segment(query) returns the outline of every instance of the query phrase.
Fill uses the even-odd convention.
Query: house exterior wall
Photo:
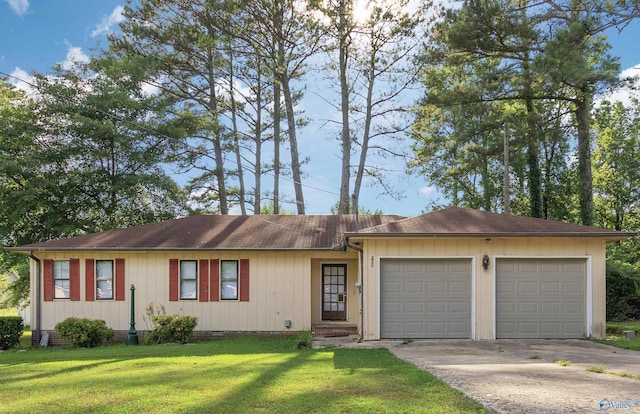
[[[471,257],[473,262],[472,276],[473,286],[472,331],[475,339],[486,340],[495,339],[495,259],[502,257],[531,258],[539,257],[556,258],[568,257],[585,258],[587,262],[587,279],[591,278],[591,296],[586,300],[591,302],[591,331],[593,337],[601,338],[605,337],[605,312],[606,298],[605,275],[605,241],[597,238],[493,238],[489,240],[481,238],[373,238],[364,240],[364,264],[363,268],[364,284],[364,340],[380,339],[379,321],[380,317],[379,301],[380,297],[380,260],[384,258],[404,257],[429,258]],[[485,253],[491,258],[490,266],[486,271],[482,266],[482,258]]]
[[[333,259],[312,259],[311,274],[311,321],[313,325],[325,323],[330,323],[333,325],[359,325],[359,308],[360,310],[359,296],[355,285],[358,280],[359,275],[358,264],[358,259],[356,253],[351,251],[348,255],[343,254],[339,260]],[[322,264],[343,264],[347,264],[347,320],[343,322],[331,321],[322,321],[322,281],[321,272]]]
[[[117,331],[130,329],[130,286],[135,284],[135,319],[137,331],[151,329],[145,310],[148,304],[163,305],[167,314],[184,314],[198,317],[197,331],[291,332],[311,329],[311,283],[312,263],[344,261],[347,256],[340,252],[284,251],[255,252],[245,251],[178,251],[156,252],[93,252],[35,252],[36,256],[42,261],[46,259],[65,260],[72,258],[80,259],[80,300],[56,299],[52,301],[40,301],[41,311],[41,331],[52,331],[57,323],[69,317],[84,317],[105,320],[108,326]],[[249,259],[249,300],[245,302],[237,301],[227,301],[169,300],[169,259],[191,260],[208,259],[232,260]],[[86,301],[86,259],[106,260],[124,258],[125,268],[125,301],[102,300]],[[37,263],[31,260],[31,281],[32,303],[36,303],[36,281]],[[36,320],[36,306],[32,306],[32,321]],[[291,320],[291,326],[288,330],[284,325],[284,320]],[[354,275],[350,269],[349,278]],[[357,267],[350,262],[349,267]]]

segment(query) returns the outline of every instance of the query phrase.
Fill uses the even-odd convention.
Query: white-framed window
[[[55,299],[70,299],[70,264],[69,260],[54,260],[53,263],[54,296]]]
[[[181,260],[180,263],[180,299],[185,300],[193,300],[197,299],[197,260]]]
[[[238,260],[221,260],[221,300],[238,300],[238,289],[239,269]]]
[[[113,260],[96,260],[96,298],[99,300],[106,300],[114,298],[113,288],[114,284],[114,264]]]

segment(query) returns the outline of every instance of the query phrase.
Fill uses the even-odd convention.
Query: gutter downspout
[[[33,251],[29,251],[28,256],[37,263],[36,274],[36,310],[35,318],[36,344],[39,344],[41,339],[41,260],[33,255]]]
[[[345,246],[359,252],[360,260],[359,259],[360,265],[360,326],[361,330],[360,335],[360,342],[364,341],[364,271],[364,263],[363,250],[361,247],[353,245],[349,243],[348,238],[345,238]]]

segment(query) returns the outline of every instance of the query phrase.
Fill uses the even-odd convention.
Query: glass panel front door
[[[346,310],[347,300],[346,281],[347,277],[346,268],[346,264],[323,264],[322,267],[322,320],[346,321]]]

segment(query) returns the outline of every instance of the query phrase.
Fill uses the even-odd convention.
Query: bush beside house
[[[104,340],[111,340],[114,336],[114,330],[106,326],[106,322],[102,320],[83,318],[78,318],[70,317],[55,325],[56,333],[62,338],[70,341],[72,347],[86,347],[90,348],[94,347],[101,346]]]

